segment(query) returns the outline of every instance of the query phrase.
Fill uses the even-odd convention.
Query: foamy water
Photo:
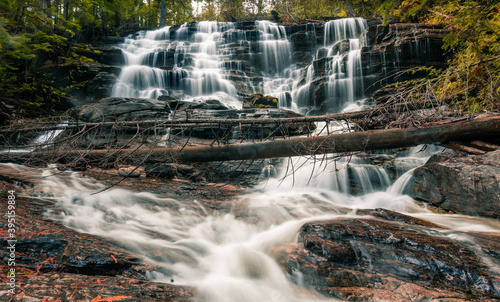
[[[349,163],[335,165],[329,163],[320,170],[312,160],[296,159],[294,178],[287,174],[286,166],[276,167],[277,177],[268,180],[259,187],[233,200],[223,201],[234,205],[227,210],[213,211],[195,200],[182,201],[153,194],[116,188],[93,194],[103,189],[104,185],[75,173],[59,173],[55,170],[47,169],[42,172],[44,196],[56,201],[57,208],[48,212],[47,216],[75,230],[112,239],[145,261],[157,265],[159,270],[148,272],[148,278],[154,281],[195,286],[200,301],[314,301],[300,295],[300,277],[294,284],[273,259],[273,248],[296,242],[298,231],[304,223],[321,220],[333,220],[354,217],[357,209],[385,208],[418,217],[443,226],[442,234],[456,240],[465,241],[470,239],[461,232],[500,232],[500,225],[498,221],[465,216],[436,214],[417,204],[408,196],[401,194],[401,185],[411,172],[404,175],[391,186],[387,184],[380,190],[370,190],[355,197],[337,185],[342,177],[354,178],[368,177],[362,181],[369,182],[371,178],[384,178],[379,167],[370,167],[379,173],[351,174],[340,171],[349,167]]]

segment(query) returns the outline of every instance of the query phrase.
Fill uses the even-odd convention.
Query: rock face
[[[221,35],[218,50],[224,81],[230,81],[232,92],[243,98],[259,93],[264,93],[264,86],[269,84],[270,77],[282,77],[281,87],[289,86],[287,92],[277,88],[277,93],[266,92],[279,98],[280,106],[290,108],[292,96],[299,107],[313,107],[315,113],[334,112],[342,110],[348,96],[360,101],[370,96],[385,85],[394,82],[424,76],[425,72],[408,73],[395,79],[394,73],[408,69],[423,66],[433,66],[439,68],[445,66],[446,59],[441,48],[443,38],[450,32],[436,26],[417,24],[391,24],[383,27],[370,20],[366,23],[369,27],[359,36],[361,43],[360,62],[353,66],[349,62],[354,46],[348,40],[340,41],[335,45],[324,47],[325,23],[320,22],[298,25],[284,25],[280,27],[263,22],[244,22],[227,25],[219,24]],[[126,64],[121,50],[116,47],[124,38],[104,38],[98,47],[77,50],[77,54],[94,61],[66,63],[46,61],[40,72],[58,88],[64,88],[77,105],[92,103],[111,95],[113,85],[121,80],[119,66]],[[161,90],[189,90],[195,58],[193,54],[181,49],[194,45],[195,37],[201,30],[196,22],[172,27],[168,31],[156,33],[156,40],[169,39],[170,46],[163,50],[151,49],[150,53],[145,55],[141,64],[156,68],[156,73],[165,72],[165,78]],[[336,79],[351,79],[355,75],[354,92],[346,93],[342,83],[328,83]],[[149,83],[139,90],[149,88],[150,75],[142,74],[131,82]],[[185,92],[194,96],[202,94]],[[131,96],[135,94],[116,94]]]
[[[282,259],[281,263],[291,275],[301,280],[304,284],[323,293],[346,300],[367,301],[420,301],[438,299],[456,299],[460,301],[468,301],[500,298],[500,283],[497,275],[466,245],[448,238],[436,230],[437,226],[419,219],[386,210],[363,210],[357,214],[374,216],[370,218],[351,218],[334,221],[307,223],[300,229],[298,241],[299,245],[285,248],[276,254]],[[490,241],[491,246],[484,246],[485,251],[493,251],[500,248],[500,242],[498,237]],[[492,260],[498,262],[500,258],[496,257]]]
[[[413,177],[413,183],[410,188],[410,193],[412,197],[448,211],[469,215],[496,218],[500,218],[500,150],[477,156],[465,156],[451,151],[443,154],[433,155],[425,165],[415,170]]]
[[[443,38],[451,32],[438,26],[422,24],[391,24],[387,26],[377,25],[369,27],[360,37],[361,45],[365,45],[361,51],[365,92],[368,96],[386,84],[425,76],[426,72],[421,72],[404,74],[396,79],[394,76],[397,72],[422,66],[433,66],[437,68],[442,68],[446,66],[446,58],[444,50],[442,50],[443,42]]]

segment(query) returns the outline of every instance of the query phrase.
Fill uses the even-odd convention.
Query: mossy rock
[[[263,94],[259,93],[260,94],[255,94],[249,97],[244,100],[244,108],[278,108],[278,99],[272,96],[264,96]]]

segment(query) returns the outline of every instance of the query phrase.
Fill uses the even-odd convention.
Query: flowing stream
[[[214,210],[205,207],[196,200],[176,200],[145,192],[137,192],[116,188],[97,194],[91,194],[106,187],[92,179],[83,177],[74,172],[62,174],[56,170],[47,169],[42,172],[45,198],[55,199],[58,210],[51,210],[46,215],[80,232],[88,233],[112,239],[146,261],[158,265],[158,270],[148,272],[148,277],[154,281],[193,286],[197,289],[197,298],[201,301],[321,301],[328,298],[312,298],[311,292],[301,287],[300,272],[296,272],[296,276],[287,276],[275,261],[273,249],[296,242],[298,231],[304,223],[312,221],[343,219],[356,216],[356,209],[384,208],[429,220],[448,228],[444,234],[456,235],[453,231],[500,232],[500,223],[496,221],[457,215],[436,214],[417,204],[409,196],[401,194],[410,172],[404,174],[392,184],[385,170],[379,166],[357,163],[353,158],[350,163],[342,159],[335,163],[299,158],[294,160],[295,171],[291,173],[286,161],[277,168],[276,176],[262,182],[260,186],[233,200],[227,200],[229,210]],[[414,148],[399,160],[412,162],[425,161],[431,151],[415,153],[420,148]],[[350,194],[349,184],[360,183],[358,196]]]
[[[148,193],[115,188],[96,194],[106,186],[76,173],[62,174],[50,169],[44,170],[44,197],[57,201],[57,208],[46,215],[78,231],[112,239],[144,260],[157,265],[160,269],[148,272],[149,279],[161,282],[195,286],[199,301],[257,302],[270,301],[304,301],[333,300],[326,298],[316,298],[302,286],[299,272],[294,276],[287,276],[274,259],[273,249],[295,242],[301,226],[310,221],[343,219],[347,217],[356,217],[358,209],[384,208],[429,220],[455,231],[500,232],[500,222],[457,215],[434,214],[404,194],[413,169],[425,163],[429,156],[442,150],[435,147],[414,147],[394,160],[398,176],[395,181],[384,166],[372,164],[362,157],[332,158],[319,157],[284,160],[280,166],[271,167],[274,177],[264,177],[260,185],[234,200],[227,200],[229,210],[214,210],[206,207],[196,200],[177,200]],[[232,79],[239,76],[244,78],[250,74],[262,78],[259,82],[244,82],[249,93],[272,93],[279,98],[280,106],[298,111],[309,105],[306,92],[318,71],[313,64],[299,70],[291,58],[292,49],[284,28],[268,21],[258,21],[252,30],[243,31],[232,23],[201,22],[140,33],[127,39],[121,47],[127,61],[113,90],[113,96],[156,98],[161,95],[183,94],[187,99],[209,96],[220,100],[229,107],[240,108],[242,99]],[[328,79],[325,94],[331,106],[327,111],[356,110],[362,107],[363,90],[360,72],[360,44],[358,36],[366,27],[366,21],[361,19],[345,19],[326,23],[324,43],[316,52],[315,59],[329,58],[322,71]],[[240,48],[247,61],[264,67],[257,70],[231,52]],[[338,52],[339,44],[347,41],[348,55]]]

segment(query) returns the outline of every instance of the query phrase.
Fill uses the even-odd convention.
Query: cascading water
[[[361,18],[346,18],[327,22],[324,27],[324,45],[317,50],[313,60],[313,64],[309,65],[306,69],[295,73],[295,80],[293,92],[293,102],[300,108],[313,105],[311,99],[312,94],[319,95],[324,100],[322,111],[326,112],[355,111],[361,108],[364,95],[363,78],[361,60],[361,47],[359,39],[360,34],[367,28],[367,21]],[[318,86],[315,92],[311,91],[313,81],[318,81],[318,79],[324,81],[323,85]],[[323,92],[319,92],[318,89],[323,89]]]
[[[325,46],[328,50],[328,56],[333,56],[332,60],[326,65],[327,72],[329,76],[328,82],[326,86],[326,95],[327,111],[354,111],[359,109],[355,102],[363,98],[364,94],[361,60],[361,47],[359,39],[359,35],[367,28],[367,24],[365,20],[360,18],[353,19],[344,19],[327,22],[325,25],[325,33],[324,42]],[[345,40],[349,40],[348,47],[348,52],[347,56],[343,55],[338,49],[337,45]]]
[[[77,173],[63,174],[56,170],[45,170],[42,175],[44,194],[57,202],[56,210],[49,211],[47,215],[73,229],[115,240],[130,251],[148,262],[156,265],[159,269],[146,273],[149,278],[156,281],[196,287],[198,301],[249,301],[322,301],[328,298],[310,298],[318,294],[308,293],[305,298],[302,290],[299,271],[293,283],[275,261],[273,251],[279,247],[296,241],[297,232],[304,223],[315,221],[355,218],[357,209],[385,208],[434,221],[452,229],[469,230],[481,232],[500,232],[500,227],[491,222],[459,216],[447,215],[445,219],[415,204],[413,199],[400,193],[398,181],[390,188],[386,173],[376,166],[368,167],[363,174],[356,168],[356,177],[369,184],[369,188],[361,187],[366,191],[358,196],[349,194],[349,173],[343,174],[336,171],[358,164],[345,162],[341,165],[298,158],[294,163],[295,170],[292,176],[284,164],[275,177],[267,181],[265,187],[228,202],[232,205],[218,210],[207,208],[195,200],[181,201],[148,193],[138,193],[122,189],[112,189],[96,194],[91,194],[106,187],[90,179],[80,177]],[[377,178],[383,180],[378,189],[371,180]],[[459,222],[467,220],[467,228]]]
[[[53,198],[57,203],[56,209],[46,213],[49,217],[79,231],[113,239],[147,262],[160,268],[147,274],[151,280],[197,287],[198,301],[258,302],[265,301],[317,301],[323,299],[303,298],[300,278],[292,282],[274,259],[273,249],[296,241],[297,233],[303,224],[310,221],[342,219],[356,217],[356,209],[383,208],[437,221],[436,217],[441,217],[416,204],[412,198],[403,194],[413,170],[440,149],[416,147],[394,159],[395,177],[383,166],[373,164],[359,156],[338,155],[284,160],[281,166],[266,166],[266,176],[272,176],[255,189],[236,199],[225,209],[214,210],[195,200],[177,200],[148,193],[113,188],[97,194],[91,194],[104,189],[104,185],[74,173],[62,174],[55,170],[46,170],[42,175],[45,198]],[[127,39],[121,47],[126,59],[126,64],[113,90],[115,96],[155,98],[163,94],[185,93],[192,97],[217,97],[233,108],[241,101],[231,77],[242,77],[251,72],[263,79],[259,85],[248,82],[250,92],[262,92],[279,97],[280,106],[299,110],[312,104],[308,99],[313,82],[320,73],[325,79],[324,91],[330,111],[351,110],[362,96],[359,52],[361,46],[357,37],[367,27],[363,19],[346,19],[328,22],[325,26],[324,45],[316,53],[315,60],[320,61],[297,71],[292,58],[291,45],[283,27],[266,21],[256,22],[254,36],[239,29],[232,23],[202,22],[140,33],[134,38]],[[468,218],[467,230],[500,232],[500,226]],[[438,223],[452,229],[464,230],[463,216],[449,215]],[[234,49],[249,49],[247,60],[263,65],[260,71],[248,66],[233,53]],[[346,128],[332,123],[330,132]]]
[[[353,105],[363,97],[363,85],[361,68],[359,35],[366,29],[366,20],[359,18],[348,18],[325,23],[324,46],[319,49],[313,60],[325,59],[325,64],[318,66],[311,64],[303,70],[297,69],[293,54],[293,47],[284,27],[268,21],[258,21],[249,29],[240,29],[233,23],[202,22],[185,24],[178,27],[167,27],[153,31],[142,32],[128,39],[120,46],[124,53],[126,65],[123,69],[113,90],[112,96],[156,98],[164,94],[182,93],[191,97],[204,96],[223,93],[241,102],[242,94],[260,93],[277,97],[280,106],[299,112],[302,108],[313,106],[310,99],[311,93],[311,83],[321,77],[327,77],[323,86],[326,107],[321,110],[328,112],[357,109]],[[310,24],[305,27],[305,34],[315,39],[315,26]],[[350,41],[344,50],[341,46],[346,41]]]
[[[221,23],[205,21],[194,24],[185,24],[176,30],[169,27],[154,31],[142,32],[134,39],[129,37],[121,47],[125,57],[126,65],[123,69],[112,92],[112,96],[130,97],[153,98],[174,93],[184,93],[194,97],[217,93],[226,95],[222,100],[230,99],[229,103],[234,104],[238,97],[236,89],[232,83],[225,77],[225,64],[222,59],[223,53],[221,47],[225,41],[223,33],[234,29],[234,23]]]

